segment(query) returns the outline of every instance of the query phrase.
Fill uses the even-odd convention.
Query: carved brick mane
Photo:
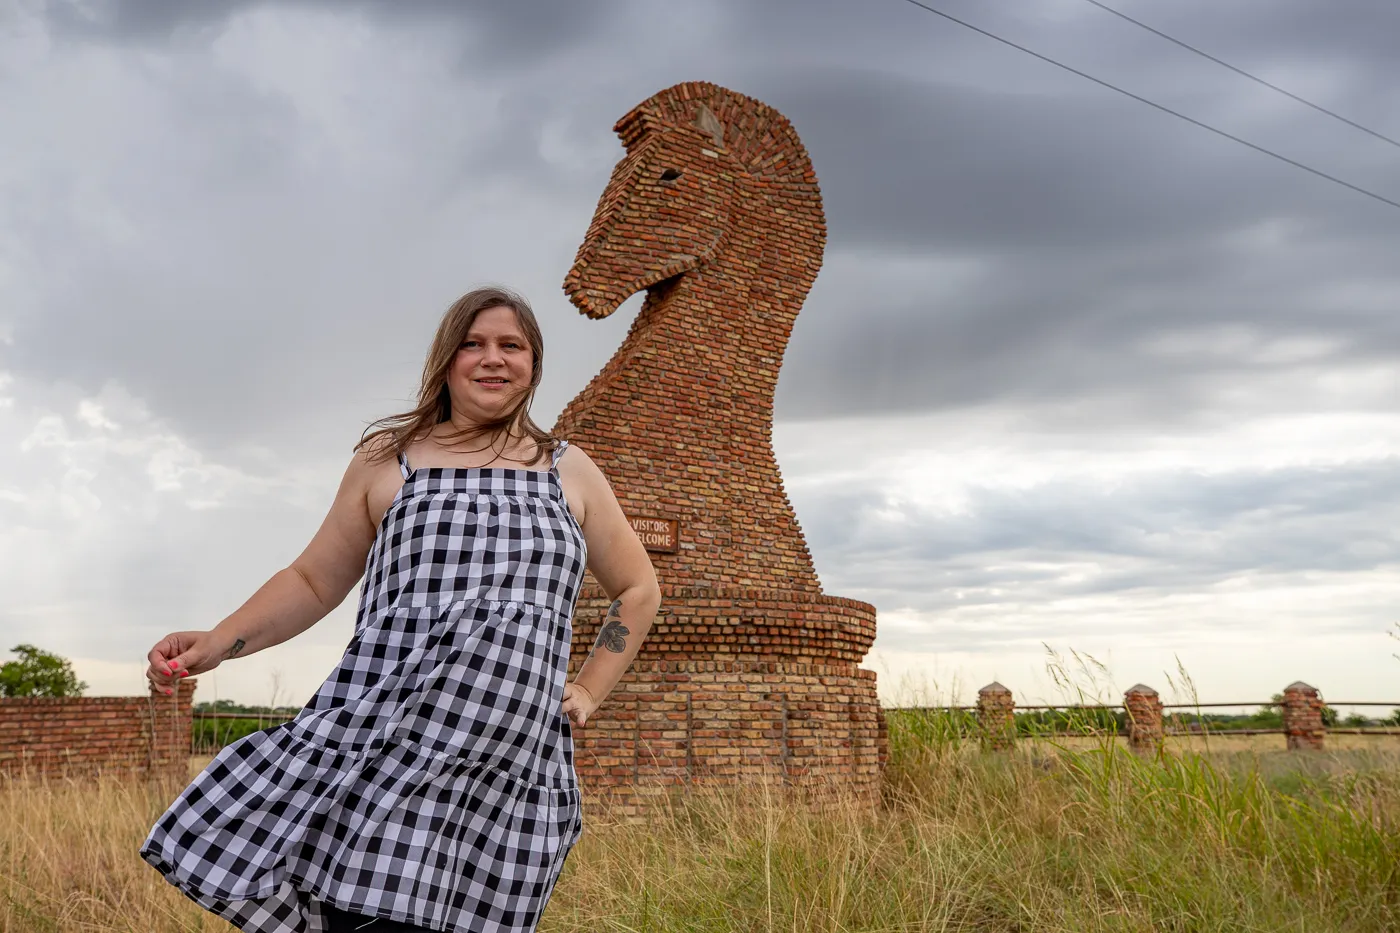
[[[564,286],[572,301],[588,317],[605,317],[638,290],[648,295],[619,351],[560,415],[554,431],[582,445],[605,469],[628,516],[672,520],[680,527],[676,552],[652,554],[663,589],[663,612],[615,699],[577,736],[579,773],[586,786],[730,782],[773,771],[786,783],[833,778],[869,789],[878,775],[878,717],[873,674],[857,669],[874,639],[873,606],[823,595],[805,540],[783,488],[771,441],[774,391],[793,324],[822,263],[826,232],[820,192],[808,155],[787,119],[758,100],[697,81],[663,90],[629,112],[614,126],[627,151],[615,168]],[[575,619],[574,666],[590,650],[607,598],[590,584]]]

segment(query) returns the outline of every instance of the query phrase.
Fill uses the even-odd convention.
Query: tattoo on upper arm
[[[237,655],[242,650],[246,643],[243,639],[236,639],[233,645],[225,654],[225,659],[230,659]]]
[[[595,642],[595,650],[600,647],[615,653],[623,653],[626,649],[625,637],[630,633],[628,628],[622,624],[620,617],[621,599],[613,601]]]

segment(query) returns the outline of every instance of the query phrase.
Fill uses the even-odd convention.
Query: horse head
[[[575,305],[590,318],[605,318],[632,294],[705,265],[716,256],[728,234],[736,190],[742,186],[747,173],[724,146],[724,130],[715,114],[702,102],[693,102],[689,119],[677,119],[646,102],[625,116],[614,128],[625,144],[627,154],[615,167],[574,264],[565,281],[565,290]]]

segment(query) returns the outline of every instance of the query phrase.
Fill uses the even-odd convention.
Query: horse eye
[[[667,168],[661,173],[660,180],[664,182],[674,181],[680,177],[682,173],[678,170],[673,168]]]

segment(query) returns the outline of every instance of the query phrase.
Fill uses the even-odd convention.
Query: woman
[[[142,856],[192,899],[244,930],[271,933],[298,931],[532,931],[582,827],[569,721],[582,727],[619,680],[649,629],[661,599],[652,567],[602,473],[585,453],[535,426],[527,411],[542,373],[542,336],[528,303],[508,290],[487,287],[464,295],[444,315],[424,367],[418,407],[372,425],[357,447],[326,520],[302,554],[211,631],[172,633],[152,647],[147,678],[167,694],[175,681],[288,640],[325,616],[364,574],[354,636],[337,667],[295,719],[227,746],[158,821],[141,849]],[[614,600],[599,639],[572,683],[565,683],[573,611],[586,562],[586,567]]]

